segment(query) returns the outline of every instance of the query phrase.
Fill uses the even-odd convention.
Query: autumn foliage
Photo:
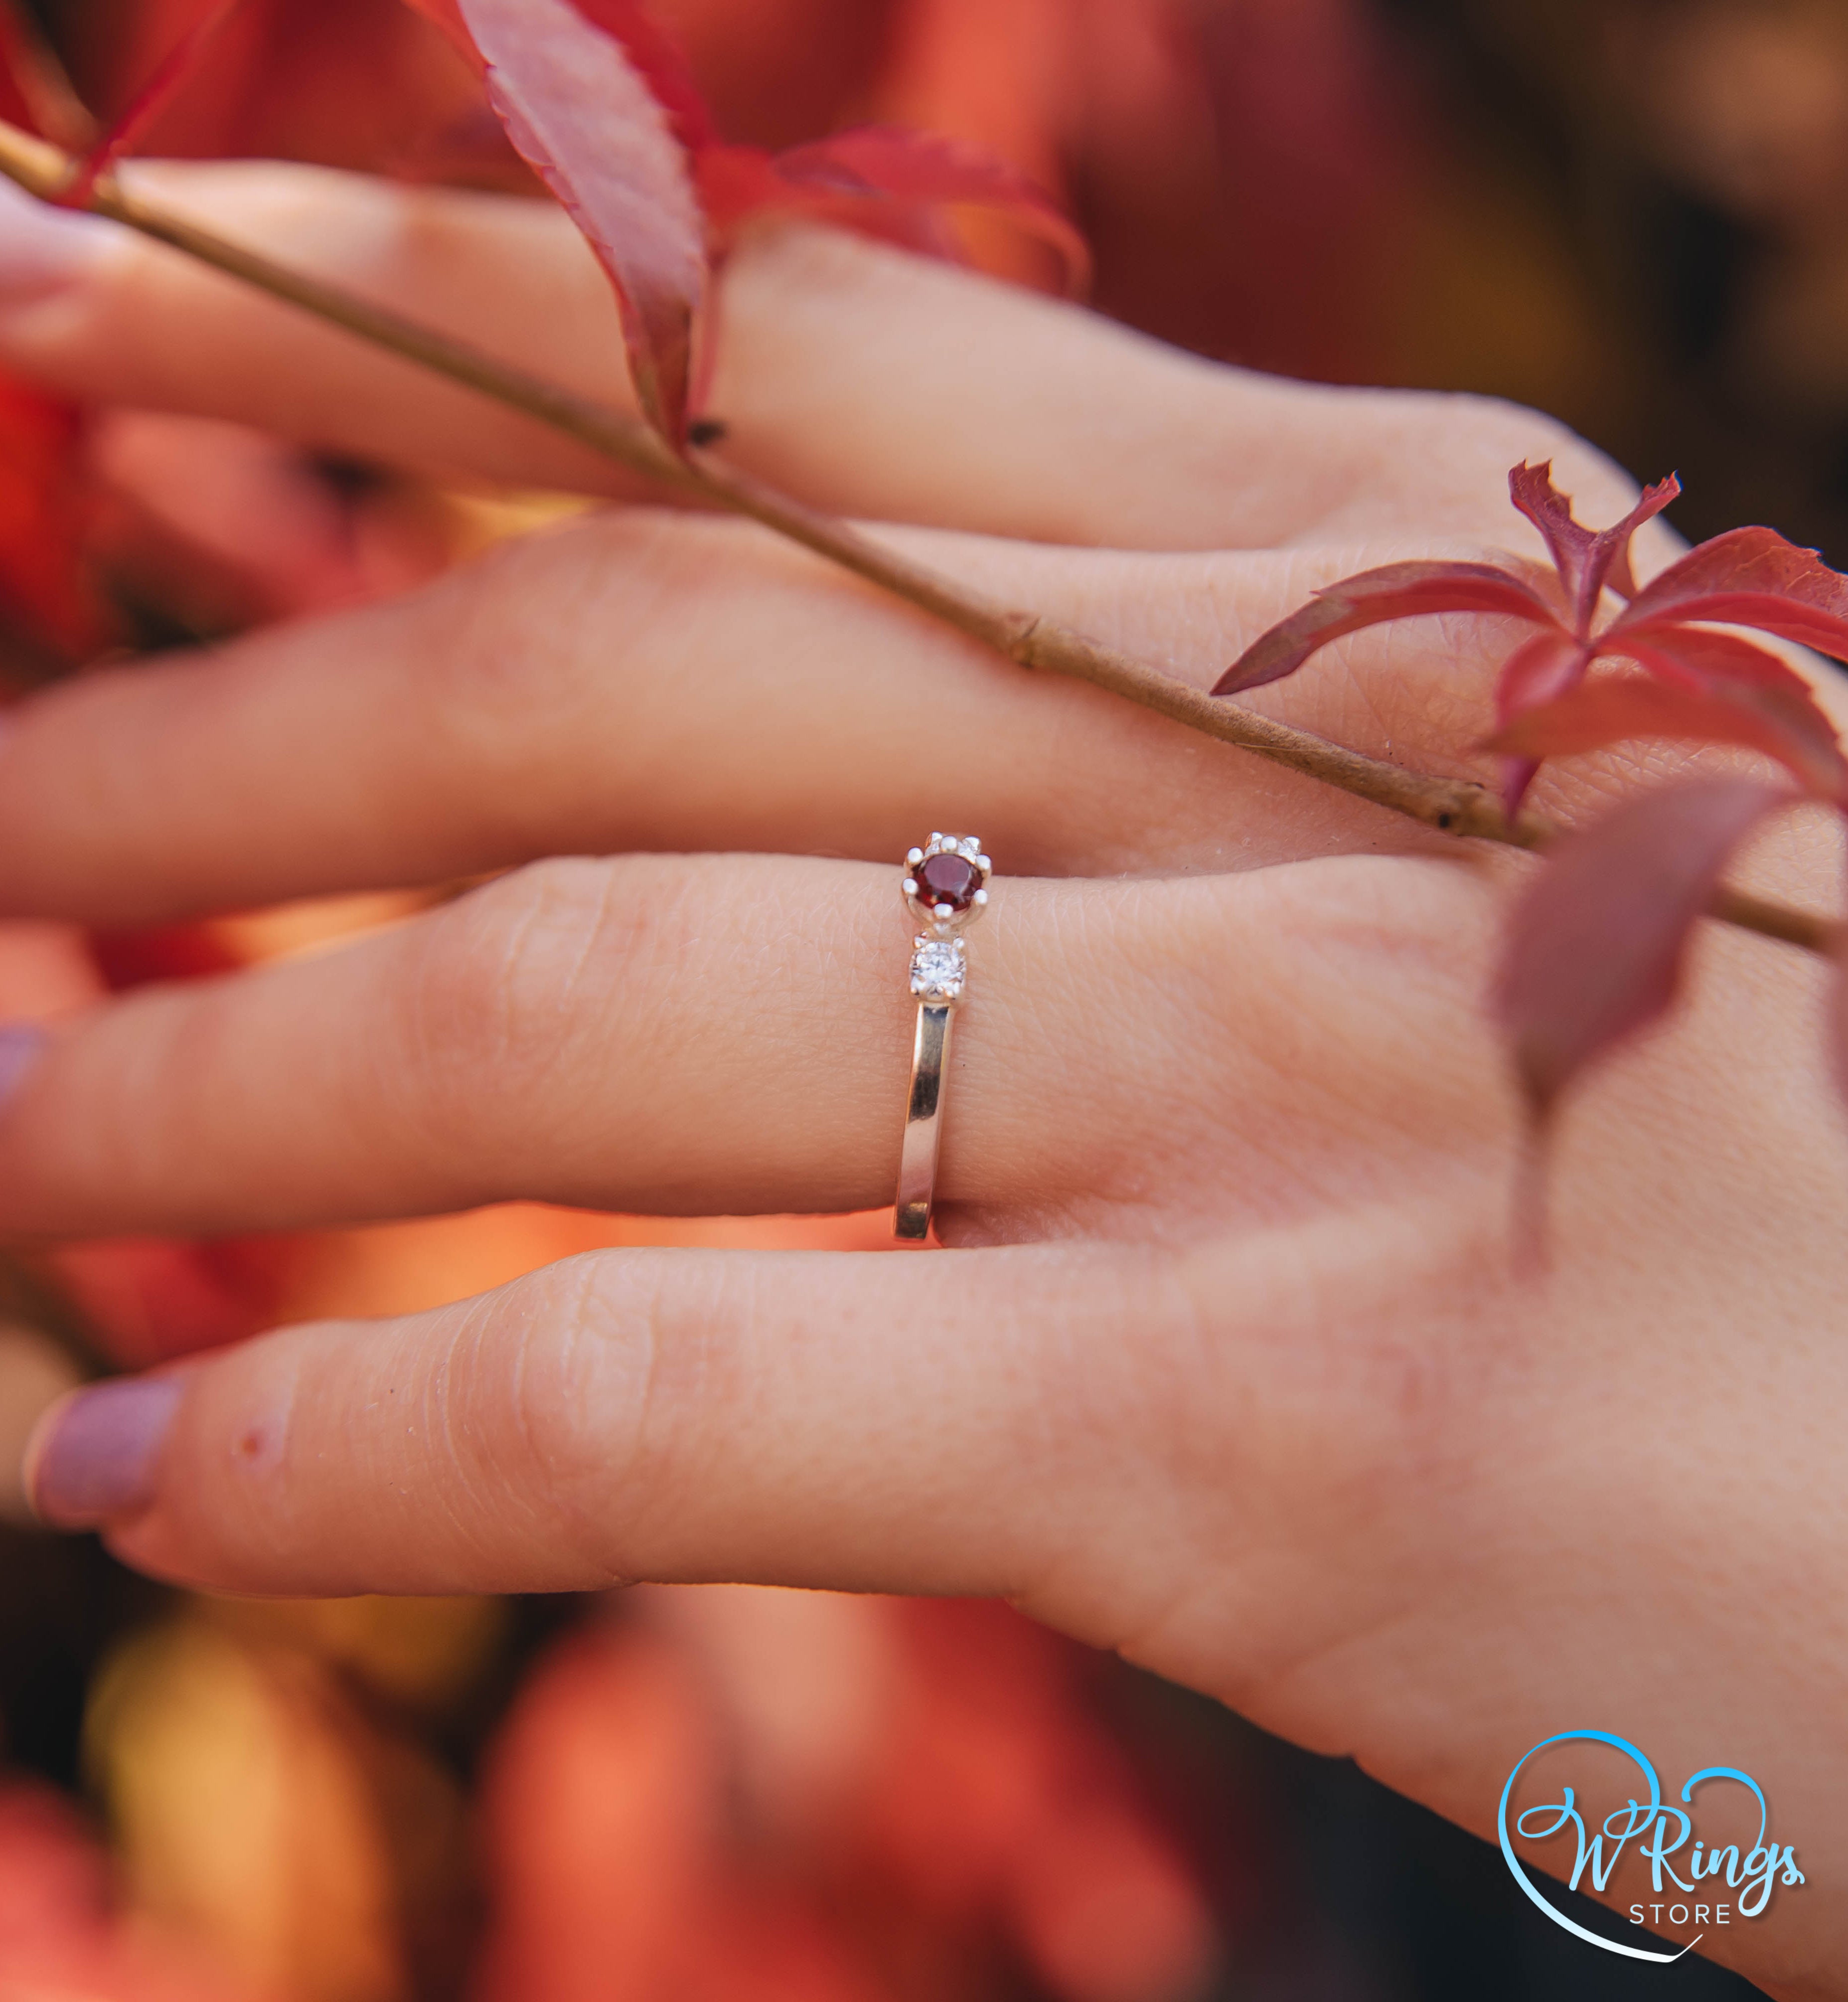
[[[754,215],[782,213],[863,231],[933,255],[955,256],[957,242],[943,212],[954,204],[994,207],[1055,244],[1075,285],[1088,265],[1083,239],[1056,207],[1002,160],[947,141],[902,131],[863,127],[779,153],[724,143],[682,59],[646,12],[629,0],[413,0],[483,69],[490,101],[515,147],[579,225],[608,274],[620,305],[632,373],[644,413],[672,444],[685,444],[692,392],[694,336],[705,306],[712,258]]]
[[[1579,523],[1545,466],[1519,466],[1509,474],[1512,502],[1543,535],[1553,569],[1521,560],[1400,562],[1340,581],[1259,638],[1219,680],[1214,693],[1228,696],[1287,677],[1331,640],[1383,623],[1451,612],[1498,616],[1536,629],[1508,656],[1495,685],[1495,728],[1484,746],[1501,758],[1505,811],[1514,818],[1543,762],[1644,739],[1729,747],[1758,753],[1784,769],[1784,783],[1742,776],[1700,776],[1637,796],[1566,842],[1515,912],[1498,1003],[1529,1101],[1543,1118],[1581,1069],[1620,1040],[1658,1019],[1675,998],[1689,934],[1707,909],[1727,863],[1752,829],[1773,812],[1808,800],[1848,813],[1848,769],[1834,728],[1805,681],[1785,660],[1731,630],[1744,626],[1848,661],[1848,580],[1769,528],[1742,528],[1710,539],[1638,589],[1630,566],[1631,537],[1680,491],[1673,476],[1648,489],[1621,522],[1595,532]]]
[[[1069,2002],[1156,2001],[1197,1985],[1219,1947],[1198,1881],[1083,1703],[1077,1655],[995,1608],[866,1604],[801,1639],[776,1714],[750,1708],[737,1634],[700,1625],[664,1597],[628,1626],[599,1618],[546,1649],[489,1742],[474,1877],[483,1928],[470,1991],[486,2002],[605,1994],[619,1965],[629,1994],[746,2002],[965,1993],[998,1966]],[[1383,622],[1442,614],[1489,616],[1518,626],[1482,727],[1512,817],[1544,763],[1642,739],[1727,748],[1759,761],[1638,792],[1583,831],[1557,841],[1514,912],[1499,1003],[1530,1104],[1545,1116],[1590,1062],[1661,1016],[1676,993],[1689,938],[1732,856],[1770,814],[1804,803],[1848,811],[1848,765],[1808,681],[1746,630],[1848,659],[1848,581],[1766,528],[1721,534],[1637,588],[1630,539],[1679,490],[1664,480],[1612,528],[1585,528],[1543,467],[1518,466],[1510,494],[1553,559],[1400,563],[1334,584],[1252,646],[1215,691],[1227,699],[1299,671],[1323,645]],[[795,214],[946,258],[969,255],[971,216],[1023,239],[1070,293],[1086,287],[1090,254],[1064,210],[1016,165],[964,138],[866,123],[782,145],[728,139],[673,42],[634,0],[409,0],[465,60],[465,81],[431,83],[399,170],[518,185],[529,169],[577,221],[611,281],[644,415],[675,452],[698,448],[714,271],[758,220]],[[176,1867],[179,1836],[158,1810],[208,1768],[281,1774],[285,1810],[232,1789],[246,1863],[267,1830],[302,1900],[229,1977],[137,1929],[96,1833],[42,1793],[0,1794],[0,1965],[18,1982],[109,1998],[270,1994],[339,1906],[356,1954],[315,1992],[408,1993],[413,1895],[391,1855],[395,1829],[452,1835],[461,1809],[404,1721],[418,1706],[364,1652],[277,1627],[227,1633],[196,1610],[117,1667],[117,1733],[96,1730],[100,1789],[138,1833],[124,1847]],[[152,627],[190,637],[375,594],[434,572],[463,540],[441,504],[377,480],[354,488],[248,438],[218,440],[211,478],[173,476],[185,452],[156,419],[96,418],[0,382],[0,600],[16,684],[70,668]],[[385,1233],[214,1245],[106,1244],[60,1251],[51,1271],[117,1360],[138,1365],[243,1336],[280,1314],[395,1310],[488,1284],[626,1227],[526,1209]],[[73,202],[148,137],[169,131],[205,69],[251,36],[254,0],[122,9],[142,61],[108,122],[75,132],[13,24],[0,108],[81,153]],[[89,942],[97,975],[114,986],[223,971],[267,949],[233,921]],[[1159,9],[1100,10],[1093,37],[1127,77],[1161,69]],[[1292,29],[1280,9],[1281,68],[1323,96],[1327,144],[1299,175],[1334,174],[1362,125],[1323,73],[1289,58]],[[200,130],[223,130],[288,67],[229,73]],[[379,0],[340,87],[394,75]],[[740,1613],[751,1674],[776,1655],[773,1595]],[[159,1725],[180,1774],[164,1794],[134,1760]],[[237,1879],[234,1841],[198,1865],[201,1883]],[[188,1706],[202,1676],[224,1700],[208,1718]],[[231,1754],[211,1730],[235,1715],[249,1734]],[[155,575],[168,596],[138,603],[137,584]]]
[[[601,1995],[811,2002],[1030,1990],[1073,2002],[1159,2002],[1196,1990],[1219,1949],[1196,1868],[1165,1831],[1085,1697],[1083,1654],[999,1609],[758,1594],[698,1621],[663,1598],[625,1617],[600,1611],[539,1655],[502,1721],[485,1730],[485,1786],[472,1803],[431,1747],[508,1656],[493,1609],[392,1604],[242,1610],[185,1606],[120,1643],[89,1693],[85,1757],[109,1836],[50,1791],[0,1780],[0,1986],[123,2002],[377,2001],[461,1992],[492,2002]],[[468,0],[423,9],[465,44],[515,145],[445,113],[415,166],[523,186],[522,157],[585,224],[618,294],[637,380],[663,435],[683,444],[697,404],[710,271],[757,215],[793,211],[940,256],[965,255],[958,218],[976,209],[1044,247],[1069,288],[1084,282],[1085,246],[1062,212],[1006,162],[961,141],[870,125],[782,149],[725,143],[670,43],[633,7]],[[256,435],[141,413],[78,412],[0,383],[0,612],[12,649],[0,666],[22,687],[136,643],[195,640],[413,585],[485,538],[469,500],[309,459]],[[592,1243],[660,1240],[658,1226],[512,1205],[464,1219],[207,1243],[114,1240],[56,1248],[33,1275],[117,1364],[142,1367],[315,1313],[401,1311],[483,1289]],[[38,85],[0,106],[82,155],[71,202],[144,142],[184,125],[190,92],[242,68],[258,5],[215,1],[137,15],[140,65],[106,121],[70,122]],[[88,937],[82,977],[106,988],[209,977],[413,909],[358,901]],[[873,1236],[857,1219],[756,1226],[757,1240],[859,1247]],[[726,1226],[692,1224],[692,1241],[725,1241]]]

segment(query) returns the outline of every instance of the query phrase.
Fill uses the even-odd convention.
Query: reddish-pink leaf
[[[1017,227],[1049,245],[1062,259],[1067,291],[1076,294],[1088,284],[1090,267],[1089,249],[1078,228],[1048,195],[1008,162],[982,148],[943,136],[892,127],[863,127],[786,151],[772,162],[776,181],[786,192],[783,204],[853,223],[855,212],[870,207],[911,216],[910,229],[943,208],[961,204],[985,207],[1005,214]]]
[[[1689,933],[1711,897],[1728,860],[1757,822],[1794,797],[1785,789],[1742,777],[1710,778],[1644,793],[1622,804],[1588,829],[1564,840],[1516,907],[1497,998],[1498,1011],[1511,1035],[1519,1080],[1536,1120],[1545,1121],[1564,1090],[1590,1062],[1665,1014],[1678,992]]]
[[[719,141],[714,123],[683,51],[671,36],[637,0],[571,0],[580,14],[619,42],[668,116],[675,135],[690,153],[697,154]],[[462,19],[459,0],[407,0],[407,4],[432,21],[476,68],[483,67],[482,58]]]
[[[574,0],[577,7],[591,23],[619,42],[667,115],[676,137],[689,153],[696,154],[719,141],[714,122],[687,59],[679,45],[639,0]]]
[[[706,274],[703,220],[689,175],[686,154],[643,70],[617,35],[589,20],[573,0],[457,0],[457,12],[486,67],[490,98],[516,148],[546,181],[591,243],[615,288],[633,375],[644,415],[677,448],[684,444],[695,318],[703,299]],[[616,0],[598,0],[600,12],[615,19]]]
[[[1228,670],[1211,691],[1216,697],[1233,695],[1276,681],[1295,671],[1320,647],[1351,633],[1403,618],[1456,612],[1491,613],[1512,616],[1562,631],[1555,611],[1530,584],[1511,568],[1486,563],[1459,561],[1412,561],[1391,564],[1355,575],[1318,591],[1306,605],[1263,634]]]
[[[719,134],[682,47],[636,0],[572,0],[585,19],[621,43],[675,129],[675,138],[694,155],[719,143]],[[483,68],[483,58],[465,23],[459,0],[406,0],[406,3],[438,26],[476,68]]]
[[[1495,694],[1498,721],[1503,725],[1523,713],[1551,700],[1581,680],[1592,657],[1591,650],[1570,634],[1552,630],[1536,635],[1518,648],[1505,664],[1498,679]]]
[[[1509,482],[1512,504],[1534,524],[1546,542],[1565,590],[1574,630],[1585,634],[1606,583],[1625,598],[1635,595],[1630,562],[1630,544],[1636,531],[1679,496],[1682,489],[1675,475],[1646,489],[1629,514],[1611,528],[1595,532],[1575,521],[1569,497],[1560,494],[1552,483],[1550,460],[1536,467],[1525,463],[1511,470]]]
[[[1716,681],[1737,682],[1755,686],[1780,685],[1807,696],[1809,685],[1783,660],[1735,633],[1708,627],[1668,623],[1627,629],[1608,645],[1602,638],[1595,649],[1600,657],[1630,658],[1665,678],[1686,685],[1707,686]]]
[[[56,198],[61,204],[75,208],[86,207],[98,181],[123,157],[194,72],[215,35],[242,3],[242,0],[214,0],[203,15],[180,39],[113,122],[89,148],[70,181]]]
[[[1505,663],[1496,684],[1496,710],[1498,724],[1504,726],[1522,713],[1553,699],[1581,680],[1592,657],[1588,648],[1572,635],[1555,630],[1542,632],[1523,644]],[[1502,797],[1505,815],[1512,823],[1539,765],[1537,757],[1508,757],[1502,761]]]
[[[1715,681],[1703,688],[1667,682],[1649,676],[1623,675],[1585,682],[1541,707],[1528,710],[1499,731],[1486,748],[1505,756],[1536,759],[1583,753],[1623,741],[1651,738],[1732,745],[1760,752],[1785,766],[1808,790],[1822,798],[1840,800],[1848,786],[1848,773],[1832,727],[1801,685],[1794,691],[1784,685]]]
[[[1606,650],[1620,651],[1620,638],[1627,630],[1669,622],[1704,621],[1752,626],[1848,660],[1848,580],[1824,565],[1815,552],[1798,548],[1767,527],[1747,527],[1730,531],[1701,544],[1653,580],[1601,637]]]
[[[845,173],[830,177],[818,174],[802,183],[784,177],[779,159],[758,147],[721,145],[708,148],[697,157],[696,171],[700,197],[713,228],[723,243],[751,217],[763,214],[798,217],[834,226],[947,262],[967,263],[967,256],[942,207],[902,202],[878,194]]]

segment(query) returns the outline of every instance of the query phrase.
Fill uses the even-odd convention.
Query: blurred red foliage
[[[1046,1993],[1074,2002],[1156,2002],[1198,1993],[1216,1954],[1212,1923],[1187,1865],[1147,1815],[1131,1774],[1079,1699],[1072,1650],[999,1606],[960,1602],[846,1601],[807,1619],[800,1595],[733,1592],[703,1608],[664,1591],[649,1596],[638,1623],[587,1626],[557,1647],[522,1688],[493,1753],[483,1797],[493,1903],[476,2002],[591,2002],[620,1966],[636,2002],[875,2002],[875,1998],[961,1999],[984,1990],[982,1969],[1018,1963]]]
[[[152,1941],[127,1920],[117,1899],[112,1865],[100,1840],[67,1801],[48,1788],[15,1782],[0,1789],[0,1987],[10,1997],[34,1998],[34,2002],[255,2002],[202,1958],[167,1941]]]
[[[84,422],[78,412],[0,376],[0,616],[11,625],[14,670],[28,678],[91,657],[109,642],[117,630],[94,574],[89,544],[96,504],[82,459]]]
[[[1035,1992],[1082,2002],[1163,2002],[1198,1992],[1219,1948],[1195,1871],[1147,1808],[1126,1762],[1086,1701],[1080,1654],[1001,1607],[713,1589],[633,1593],[624,1621],[595,1613],[539,1662],[492,1742],[479,1806],[488,1930],[469,1984],[476,2002],[587,2002],[619,1991],[641,2002],[927,2002]],[[1359,0],[662,0],[720,128],[754,169],[868,120],[902,123],[991,152],[1074,208],[1097,252],[1097,299],[1108,312],[1206,351],[1333,378],[1393,379],[1422,299],[1417,244],[1438,204],[1402,75]],[[92,580],[106,575],[127,630],[169,644],[364,598],[430,575],[448,558],[441,514],[371,469],[324,466],[246,433],[130,413],[84,421],[0,385],[0,610],[58,665],[92,657],[119,636]],[[487,113],[476,76],[426,19],[390,0],[243,0],[140,134],[140,149],[188,156],[264,155],[528,192],[537,187]],[[53,1268],[116,1360],[138,1365],[240,1337],[277,1317],[415,1309],[598,1241],[868,1242],[863,1222],[655,1226],[521,1208],[377,1230],[183,1246],[137,1241],[63,1248]],[[306,1828],[326,1850],[349,1840],[355,1883],[372,1867],[359,1808],[323,1821],[287,1794],[382,1764],[381,1747],[421,1726],[368,1693],[368,1710],[274,1700],[290,1679],[184,1649],[120,1672],[183,1711],[172,1683],[244,1691],[265,1749],[295,1732],[295,1759],[220,1740],[228,1695],[176,1731],[122,1828],[172,1875],[202,1769],[222,1788],[270,1787],[297,1842],[246,1863],[285,1872]],[[0,1794],[0,1978],[115,2002],[228,1992],[200,1976],[183,1991],[117,1921],[97,1845],[54,1801]],[[85,0],[51,13],[78,94],[107,131],[219,0]],[[94,939],[95,991],[226,971],[277,946],[239,919]],[[1060,284],[1062,260],[1016,228],[971,221],[967,240],[985,268],[1028,283]],[[298,1634],[328,1680],[349,1665]],[[308,1972],[288,1993],[330,2000]]]

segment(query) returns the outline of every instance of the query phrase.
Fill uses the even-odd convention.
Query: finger
[[[399,1321],[291,1328],[170,1376],[117,1385],[51,1414],[32,1456],[33,1493],[41,1515],[62,1525],[131,1518],[114,1540],[130,1561],[171,1577],[264,1593],[588,1589],[640,1578],[777,1580],[847,1589],[995,1593],[1025,1588],[1063,1546],[1128,1533],[1109,1521],[1106,1481],[1075,1494],[1059,1456],[1072,1430],[1120,1439],[1126,1410],[1152,1396],[1142,1372],[1180,1311],[1180,1292],[1146,1254],[1066,1251],[1057,1261],[1025,1250],[934,1257],[926,1288],[912,1260],[832,1254],[593,1254],[547,1268],[471,1303]],[[1054,1365],[1083,1355],[1090,1380]]]
[[[0,748],[0,911],[126,923],[317,893],[454,879],[559,853],[737,849],[894,858],[933,826],[976,826],[1009,874],[1252,866],[1344,848],[1400,848],[1437,840],[1413,824],[1068,678],[1028,672],[740,525],[626,513],[511,546],[417,597],[257,635],[203,657],[98,673],[55,688],[12,713]],[[1383,552],[1107,556],[909,532],[906,545],[1013,602],[1034,603],[1201,685],[1309,589]],[[1251,705],[1365,752],[1454,773],[1487,726],[1496,629],[1478,621],[1404,640],[1374,633],[1341,644]]]
[[[218,1233],[455,1210],[515,1197],[657,1215],[848,1212],[892,1201],[916,1010],[906,976],[913,931],[891,867],[755,856],[548,861],[340,952],[131,994],[53,1038],[0,1111],[0,1232],[33,1236]],[[954,1042],[938,1191],[955,1236],[1109,1229],[1114,1205],[1146,1231],[1146,1191],[1176,1162],[1173,1210],[1267,1216],[1295,1174],[1325,1190],[1365,1160],[1365,1138],[1389,1138],[1455,1098],[1459,1122],[1513,1117],[1490,1027],[1477,1018],[1494,907],[1487,886],[1445,865],[1355,858],[1240,876],[1081,884],[995,877],[989,910],[969,938],[970,981]],[[1299,1050],[1319,1027],[1329,1038],[1312,1089],[1298,1075]],[[1383,990],[1357,1035],[1349,996]],[[1211,1197],[1199,1163],[1226,1165]]]
[[[1477,533],[1505,515],[1506,469],[1521,458],[1553,455],[1592,519],[1622,512],[1632,490],[1609,463],[1539,414],[1479,401],[1321,389],[1208,364],[1074,309],[829,231],[755,234],[726,264],[718,316],[724,333],[710,408],[726,423],[728,456],[827,510],[1047,540],[1156,549],[1261,546],[1402,528],[1410,501],[1430,532]],[[608,462],[552,432],[127,231],[48,211],[0,187],[0,363],[82,399],[239,420],[336,451],[598,494],[636,490]],[[594,398],[633,408],[609,289],[568,218],[547,203],[387,183],[298,166],[162,165],[134,169],[136,184],[225,233]]]

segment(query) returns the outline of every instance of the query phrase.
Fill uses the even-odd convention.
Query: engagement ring
[[[933,833],[926,846],[908,851],[902,888],[908,910],[926,929],[915,937],[909,986],[919,1001],[895,1212],[894,1235],[901,1242],[922,1243],[929,1233],[942,1113],[942,1099],[954,1012],[964,996],[968,975],[967,949],[961,933],[987,903],[992,866],[976,838]]]

